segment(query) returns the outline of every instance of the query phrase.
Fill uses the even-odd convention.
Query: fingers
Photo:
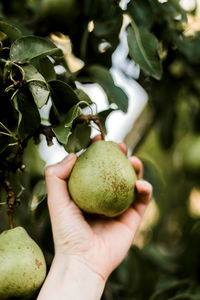
[[[135,156],[133,156],[129,158],[130,161],[136,173],[138,179],[141,179],[143,174],[143,166],[141,160]]]
[[[152,185],[148,182],[144,180],[139,180],[137,181],[136,182],[136,194],[135,199],[133,203],[133,208],[137,211],[140,216],[144,216],[143,215],[148,204],[152,196]]]
[[[93,143],[94,142],[102,139],[101,135],[99,135],[95,136],[94,138],[92,138],[91,142]]]
[[[63,161],[54,165],[50,166],[45,169],[45,174],[46,182],[48,197],[48,202],[50,213],[50,214],[55,212],[56,215],[57,208],[62,209],[62,207],[66,205],[67,202],[71,201],[67,190],[66,178],[69,177],[71,171],[76,161],[76,155],[72,153],[72,154],[68,155]]]
[[[149,202],[152,196],[152,188],[151,184],[146,181],[142,180],[138,180],[136,183],[136,197],[134,201],[132,206],[119,217],[119,221],[128,227],[131,231],[133,235],[133,237],[138,228],[140,224],[142,217]]]
[[[127,155],[127,149],[126,145],[122,142],[118,143],[118,145],[124,154]]]
[[[65,157],[62,161],[54,165],[48,166],[45,170],[45,176],[49,178],[49,177],[51,178],[52,176],[57,177],[63,180],[65,180],[69,175],[76,160],[76,155],[73,153],[71,153]]]

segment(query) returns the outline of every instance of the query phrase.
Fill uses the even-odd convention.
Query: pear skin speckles
[[[41,285],[45,278],[46,274],[46,263],[42,252],[38,245],[33,241],[27,233],[24,228],[20,227],[16,227],[16,228],[5,231],[0,234],[0,250],[1,248],[0,257],[0,299],[6,299],[14,297],[20,297],[20,299],[24,297],[32,295]]]
[[[116,143],[102,141],[98,141],[89,146],[89,147],[78,159],[71,173],[68,183],[69,192],[74,201],[83,211],[91,213],[100,214],[111,217],[119,215],[127,209],[134,200],[134,190],[136,179],[136,174],[128,159],[120,149]]]

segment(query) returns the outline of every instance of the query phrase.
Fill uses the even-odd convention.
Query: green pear
[[[104,215],[109,217],[113,217],[121,214],[130,206],[134,199],[134,190],[136,179],[136,174],[130,162],[116,143],[104,141],[97,141],[90,145],[86,151],[78,157],[77,161],[74,166],[68,181],[68,186],[70,194],[75,203],[85,212]]]
[[[40,287],[43,282],[46,275],[46,265],[44,257],[42,252],[38,245],[33,241],[24,228],[20,227],[16,227],[16,228],[4,231],[0,234],[0,299],[3,300],[7,299],[11,297],[18,297],[23,298],[31,295]]]

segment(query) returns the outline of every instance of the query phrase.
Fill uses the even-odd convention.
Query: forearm
[[[75,259],[71,259],[67,262],[62,260],[56,257],[53,262],[49,273],[44,283],[37,300],[51,300],[55,299],[64,300],[100,300],[105,285],[105,281],[99,275],[95,273],[86,266]]]

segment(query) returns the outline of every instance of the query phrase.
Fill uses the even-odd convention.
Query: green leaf
[[[56,74],[53,63],[52,63],[47,56],[36,61],[34,61],[34,65],[41,74],[45,79],[48,82],[56,79]]]
[[[35,211],[41,203],[42,202],[46,199],[47,194],[45,180],[41,180],[37,182],[33,189],[31,203],[30,205],[31,211]]]
[[[39,81],[35,81],[30,83],[29,84],[29,88],[31,92],[35,102],[38,108],[40,108],[44,106],[47,102],[49,98],[50,93],[48,89],[48,88],[44,82]]]
[[[122,20],[122,16],[120,13],[119,15],[113,16],[109,16],[109,18],[105,20],[106,19],[100,20],[95,20],[94,24],[94,28],[93,33],[98,37],[102,37],[107,38],[107,36],[113,34],[115,30],[118,26],[118,24],[121,24]]]
[[[160,59],[159,59],[157,51],[159,46],[158,41],[154,35],[150,33],[147,29],[141,27],[137,27],[137,26],[132,20],[131,25],[128,26],[127,31],[127,37],[129,49],[129,53],[132,58],[140,67],[146,74],[151,76],[158,80],[161,79],[162,73],[162,68]]]
[[[127,112],[128,106],[128,98],[127,96],[122,89],[115,85],[115,84],[111,75],[107,69],[101,66],[97,65],[92,65],[87,69],[92,78],[100,85],[101,85],[105,92],[108,98],[109,102],[109,103],[113,103],[117,104],[118,108],[124,112]]]
[[[169,0],[168,2],[164,3],[164,6],[168,6],[171,7],[169,6],[173,7],[176,12],[176,16],[180,14],[182,18],[182,21],[187,22],[187,14],[185,10],[181,7],[180,2],[179,0]]]
[[[132,0],[128,3],[127,7],[127,11],[137,25],[140,26],[140,25],[146,27],[146,28],[150,28],[152,26],[153,20],[153,15],[151,6],[148,0]]]
[[[13,101],[14,101],[14,105],[16,109],[19,113],[18,132],[20,136],[20,137],[25,138],[30,135],[34,133],[40,125],[40,117],[38,109],[31,96],[26,92],[27,93],[18,92],[14,98]]]
[[[82,111],[80,107],[78,106],[82,103],[80,102],[74,106],[70,109],[66,115],[64,122],[56,127],[54,129],[53,127],[53,132],[54,132],[59,142],[65,145],[67,144],[69,136],[70,136],[72,128],[73,121],[82,114]]]
[[[22,64],[29,62],[33,59],[38,59],[43,57],[54,55],[58,55],[58,56],[62,55],[62,53],[61,49],[57,48],[52,42],[46,39],[40,37],[32,36],[27,36],[21,38],[17,40],[11,45],[10,52],[10,57],[11,61]]]
[[[19,111],[18,98],[16,94],[15,97],[13,99],[13,103],[14,107],[18,113],[18,130],[22,119],[22,115],[20,109]]]
[[[72,107],[68,112],[66,116],[65,123],[65,127],[71,127],[74,120],[81,115],[82,115],[82,111],[80,107],[79,108],[80,103],[78,103],[78,104]]]
[[[25,64],[27,65],[23,65],[22,67],[25,73],[25,79],[26,81],[33,80],[37,80],[45,82],[45,79],[44,78],[33,65],[29,64]]]
[[[199,63],[200,57],[200,32],[197,32],[195,36],[191,38],[192,37],[184,37],[184,39],[181,39],[178,35],[174,36],[174,41],[176,44],[180,52],[184,54],[191,63]]]
[[[1,21],[0,22],[0,31],[6,34],[7,36],[12,42],[21,37],[21,33],[19,29],[18,29],[12,25],[8,23]]]
[[[54,81],[50,81],[49,84],[51,92],[52,100],[55,106],[59,113],[67,113],[71,107],[78,103],[79,102],[79,98],[78,97],[72,88],[66,83],[62,81],[58,80],[52,80]]]
[[[53,128],[53,132],[54,132],[58,141],[63,144],[66,145],[68,141],[68,137],[70,136],[71,132],[71,128],[69,127],[65,127],[64,124],[62,124],[60,125],[55,128]]]
[[[87,124],[83,123],[84,124],[77,124],[75,128],[72,132],[72,133],[69,137],[67,145],[66,144],[65,148],[68,153],[73,152],[78,152],[83,149],[84,149],[88,146],[90,142],[91,128]]]
[[[27,82],[30,81],[28,84],[29,88],[29,89],[38,108],[40,108],[45,105],[49,98],[50,94],[47,84],[44,78],[37,70],[34,66],[30,65],[26,65],[22,67],[25,73],[25,79]]]
[[[75,89],[74,91],[76,94],[80,102],[81,101],[88,103],[88,105],[92,104],[93,103],[89,96],[81,89]]]
[[[44,160],[41,158],[40,153],[39,145],[36,145],[33,138],[30,138],[24,152],[23,159],[24,163],[26,167],[26,172],[33,174],[31,175],[38,178],[43,176],[45,164]]]
[[[190,284],[189,280],[185,279],[179,281],[178,280],[174,283],[169,286],[168,287],[161,290],[157,291],[151,296],[150,300],[170,299],[172,299],[172,297],[176,296],[180,290],[182,291],[187,290]],[[183,299],[185,299],[184,297]]]

